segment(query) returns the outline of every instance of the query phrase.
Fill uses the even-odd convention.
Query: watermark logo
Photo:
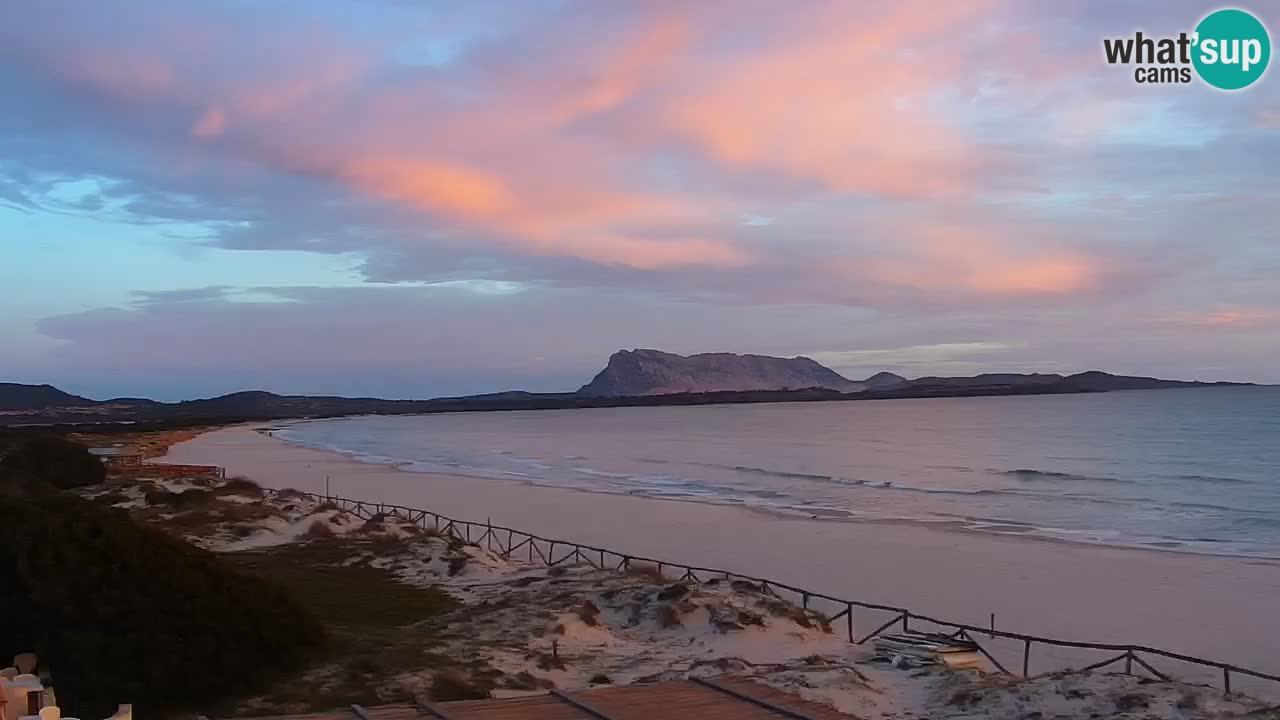
[[[1139,31],[1131,37],[1103,39],[1104,52],[1109,65],[1136,65],[1133,77],[1136,82],[1146,84],[1191,83],[1194,74],[1213,87],[1228,91],[1246,88],[1261,78],[1269,64],[1271,45],[1267,29],[1257,17],[1244,10],[1229,8],[1215,11],[1203,18],[1191,33],[1183,32],[1176,37],[1150,37]]]

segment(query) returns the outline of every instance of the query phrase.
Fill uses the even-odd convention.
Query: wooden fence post
[[[1232,673],[1278,682],[1280,677],[1222,663],[1151,648],[1067,642],[995,630],[995,613],[989,613],[989,638],[1023,639],[1022,677],[1030,677],[1030,652],[1033,641],[1057,647],[1079,647],[1112,651],[1125,649],[1125,653],[1089,667],[1105,667],[1124,659],[1126,674],[1133,675],[1135,663],[1157,678],[1163,680],[1169,679],[1137,654],[1138,650],[1173,659],[1221,669],[1224,692],[1231,693]],[[300,496],[316,502],[325,502],[367,521],[372,511],[385,515],[389,506],[393,513],[425,529],[427,515],[432,516],[434,530],[451,539],[461,540],[478,545],[487,539],[490,552],[495,544],[501,549],[490,517],[484,526],[466,521],[456,521],[436,513],[377,502],[368,503],[332,495],[326,481],[325,496],[303,491]],[[781,584],[787,592],[800,595],[802,608],[809,610],[814,596],[836,603],[844,602],[847,609],[829,618],[832,625],[842,613],[845,617],[849,643],[863,644],[900,622],[904,632],[910,632],[911,611],[888,606],[848,601]],[[549,544],[548,553],[544,556],[534,536],[522,532],[528,546],[528,561],[533,564],[535,553],[547,567],[570,560],[591,565],[581,545],[565,541],[543,540]],[[859,641],[855,634],[853,612],[855,604],[871,610],[894,613],[884,624]],[[781,597],[768,580],[751,578],[726,571],[706,570],[711,575],[723,576],[725,582],[736,581],[758,586],[761,592]],[[981,627],[953,623],[917,615],[919,622],[955,628],[959,631],[951,636],[972,640],[971,633],[981,633]],[[657,565],[657,572],[661,578],[669,566],[685,570],[683,581],[703,582],[690,566],[654,560],[643,560]],[[605,555],[612,555],[622,559],[614,571],[630,572],[632,557],[610,550],[588,547],[599,554],[600,568],[604,569]],[[511,556],[518,547],[514,542],[515,531],[508,528],[508,541],[503,556]],[[979,645],[979,650],[1002,672],[1010,674],[996,658]],[[572,550],[557,561],[553,555],[557,544],[569,546]],[[486,529],[483,537],[473,541],[471,528],[473,524]],[[278,497],[280,491],[264,488],[265,497]],[[458,528],[459,522],[465,527],[461,533]]]

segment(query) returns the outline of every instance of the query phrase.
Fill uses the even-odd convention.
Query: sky
[[[1280,382],[1280,173],[1280,81],[1274,69],[1247,90],[1223,93],[1204,84],[1137,85],[1131,68],[1105,64],[1102,38],[1189,31],[1215,4],[1182,1],[1045,3],[990,0],[849,2],[552,0],[440,2],[421,0],[11,0],[0,5],[0,380],[51,384],[92,397],[141,396],[177,400],[241,390],[421,397],[505,390],[571,390],[584,383],[621,347],[810,356],[855,379],[884,369],[910,375],[1101,370],[1178,378]],[[1280,27],[1280,0],[1244,5],[1272,28]]]

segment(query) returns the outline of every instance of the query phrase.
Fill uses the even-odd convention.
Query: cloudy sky
[[[1102,37],[1187,31],[1215,4],[1182,1],[1037,3],[988,1],[800,2],[302,0],[9,0],[0,7],[0,381],[49,382],[96,397],[123,395],[187,398],[248,388],[411,397],[510,389],[565,390],[581,385],[620,347],[812,356],[854,377],[888,368],[908,375],[1097,369],[1188,378],[1280,381],[1280,81],[1274,70],[1246,92],[1220,93],[1203,84],[1144,86],[1102,60]],[[1273,27],[1280,26],[1280,1],[1247,5]]]

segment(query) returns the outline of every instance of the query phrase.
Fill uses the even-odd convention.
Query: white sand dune
[[[339,454],[293,446],[243,426],[211,432],[173,447],[164,461],[224,466],[231,475],[244,475],[267,487],[323,492],[328,477],[335,495],[425,509],[462,519],[494,522],[551,537],[611,548],[619,551],[762,576],[838,596],[911,608],[914,612],[985,626],[993,612],[1000,629],[1093,642],[1145,644],[1280,674],[1280,623],[1275,622],[1276,598],[1280,596],[1280,562],[1083,545],[961,532],[919,525],[786,519],[733,507],[588,493],[505,481],[402,471],[390,466],[361,463]],[[1083,664],[1080,654],[1035,648],[1032,672]],[[1191,680],[1213,682],[1219,678],[1170,661],[1156,665]],[[886,616],[860,611],[854,615],[860,633],[871,629]],[[1234,688],[1269,694],[1277,689],[1236,677]],[[1007,660],[1020,665],[1021,648],[994,644]]]

